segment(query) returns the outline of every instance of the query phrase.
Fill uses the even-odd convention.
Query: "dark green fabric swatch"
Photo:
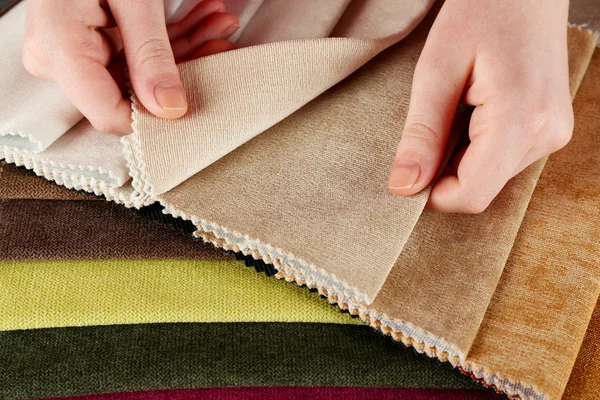
[[[480,388],[480,386],[447,365],[418,354],[367,326],[308,323],[174,323],[57,328],[0,332],[0,399],[54,397],[116,392],[184,388],[243,386],[351,386],[374,387],[461,388]]]

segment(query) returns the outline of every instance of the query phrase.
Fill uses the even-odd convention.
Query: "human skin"
[[[509,180],[532,163],[565,146],[570,140],[573,128],[573,116],[569,88],[567,50],[568,0],[501,0],[447,0],[437,16],[415,70],[408,114],[389,180],[389,188],[392,193],[404,196],[415,194],[429,185],[434,177],[442,160],[454,114],[459,103],[474,107],[468,132],[470,143],[459,150],[442,176],[433,186],[427,209],[444,212],[479,213],[485,210]]]
[[[156,116],[169,119],[181,118],[189,108],[176,63],[236,48],[228,39],[239,27],[237,17],[225,12],[225,6],[221,0],[203,0],[182,21],[166,25],[163,0],[126,1],[116,0],[28,0],[25,39],[22,57],[25,68],[35,76],[57,82],[75,105],[88,119],[96,129],[108,133],[131,133],[131,102],[123,94],[125,87],[124,69],[127,64],[132,87],[141,103]]]
[[[566,145],[570,139],[573,127],[573,116],[569,90],[566,33],[569,0],[446,0],[431,30],[415,70],[409,112],[389,179],[389,191],[396,195],[409,196],[421,191],[431,183],[441,163],[455,112],[459,102],[474,107],[469,130],[470,143],[459,150],[433,188],[426,208],[443,212],[479,213],[485,210],[509,180],[529,165]],[[126,60],[134,92],[149,111],[162,118],[179,118],[187,112],[187,103],[175,62],[232,49],[235,45],[225,40],[239,28],[236,17],[226,13],[222,0],[204,0],[179,24],[165,26],[163,0],[144,0],[145,7],[136,7],[134,1],[108,0],[27,0],[27,25],[23,57],[24,65],[34,75],[59,82],[72,101],[97,129],[105,132],[130,133],[130,103],[122,93],[124,79],[121,73]],[[125,48],[125,60],[118,57],[121,41]],[[121,36],[110,28],[117,25]]]

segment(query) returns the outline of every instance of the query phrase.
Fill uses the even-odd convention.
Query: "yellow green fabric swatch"
[[[255,272],[237,261],[193,260],[88,260],[84,261],[37,261],[0,263],[0,331],[54,327],[171,322],[313,322],[347,324],[360,324],[361,322],[338,310],[312,292]]]

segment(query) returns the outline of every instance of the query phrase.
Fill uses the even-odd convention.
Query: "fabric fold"
[[[323,204],[306,208],[299,197],[315,189],[310,179],[289,189],[287,195],[309,212],[297,226],[282,233],[280,227],[269,233],[272,239],[251,229],[212,217],[210,212],[197,213],[197,207],[183,208],[166,200],[172,191],[174,198],[185,192],[178,187],[187,184],[186,180],[204,180],[198,174],[288,116],[355,71],[384,49],[404,38],[425,17],[433,0],[421,0],[399,3],[392,1],[374,2],[348,8],[345,1],[329,3],[317,23],[272,29],[262,36],[256,31],[252,40],[271,41],[273,33],[286,38],[320,36],[333,29],[339,37],[284,41],[251,46],[185,63],[179,66],[184,84],[188,89],[190,110],[184,119],[166,121],[152,116],[133,98],[134,133],[121,138],[125,157],[121,158],[116,136],[103,135],[95,131],[85,119],[39,154],[5,152],[2,156],[8,161],[33,169],[36,173],[71,188],[87,190],[128,206],[140,207],[159,200],[169,210],[202,219],[232,232],[243,232],[262,246],[270,247],[272,258],[291,260],[294,267],[303,269],[317,280],[328,280],[330,285],[361,301],[372,302],[404,244],[424,206],[429,190],[408,199],[393,198],[385,188],[387,170],[401,131],[403,115],[397,113],[397,103],[406,111],[409,88],[385,87],[386,77],[380,77],[380,84],[390,101],[380,112],[373,93],[367,119],[346,107],[347,121],[336,121],[336,112],[323,116],[329,126],[316,124],[304,113],[302,130],[289,138],[268,134],[272,143],[255,153],[273,159],[263,165],[242,160],[234,162],[249,174],[254,187],[250,191],[278,188],[283,178],[292,184],[307,161],[314,163],[306,149],[312,149],[321,158],[323,182],[348,173],[356,175],[350,184],[341,180],[325,188]],[[276,26],[287,3],[276,0],[266,0],[253,15],[263,24],[270,23]],[[318,14],[304,3],[293,10],[311,22]],[[200,202],[215,194],[211,188],[191,185]],[[378,126],[378,117],[398,115],[397,124]],[[289,174],[263,180],[264,168]],[[366,182],[372,185],[359,200],[353,191]],[[453,131],[459,132],[467,123],[463,112]],[[319,214],[326,209],[339,211],[328,220]],[[293,234],[313,237],[292,245]],[[272,210],[247,210],[260,218]],[[362,109],[366,101],[354,97],[352,103]],[[330,250],[320,251],[323,241],[332,243]],[[289,205],[274,213],[290,213]],[[17,7],[10,13],[23,13],[25,9]],[[326,129],[346,131],[329,135]],[[392,241],[380,240],[389,235],[398,239]],[[268,200],[273,205],[281,204],[281,199]],[[369,245],[374,255],[361,251]],[[246,150],[242,150],[229,161],[238,159]],[[361,238],[357,238],[358,227],[364,231]],[[217,185],[230,179],[223,175]],[[279,168],[288,164],[288,173]],[[401,68],[400,74],[413,73]],[[377,220],[374,230],[368,226]]]
[[[136,190],[143,196],[157,196],[168,191],[290,115],[359,68],[384,49],[404,38],[422,20],[432,4],[427,0],[421,0],[407,5],[391,1],[372,3],[363,9],[356,10],[351,25],[340,30],[346,37],[307,39],[261,44],[184,63],[179,66],[184,86],[193,89],[188,95],[190,110],[185,118],[177,120],[161,120],[154,117],[134,98],[134,134],[123,137],[123,143]],[[332,2],[328,8],[330,14],[314,27],[304,28],[299,23],[291,30],[287,27],[252,33],[252,20],[249,24],[251,42],[272,42],[275,37],[293,38],[317,36],[330,29],[326,22],[336,21],[346,2]],[[277,0],[266,0],[255,16],[262,25],[277,26],[280,11],[286,4]],[[383,19],[394,21],[393,30],[389,24],[380,24]],[[310,7],[303,3],[297,7],[305,11]],[[169,141],[164,140],[165,131],[169,136]]]
[[[389,286],[385,291],[394,295],[378,297],[372,307],[387,315],[402,316],[403,320],[427,332],[419,335],[425,343],[432,347],[450,349],[464,359],[469,353],[513,246],[530,200],[546,162],[544,158],[533,164],[510,181],[484,213],[473,215],[426,213],[422,214],[394,267],[392,276],[386,282]],[[593,53],[595,36],[583,33],[580,29],[572,27],[568,29],[569,59],[569,82],[572,100],[575,97]]]

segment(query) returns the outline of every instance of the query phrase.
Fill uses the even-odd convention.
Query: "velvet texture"
[[[143,324],[23,330],[0,332],[0,359],[4,366],[0,374],[0,395],[7,400],[27,398],[54,397],[142,390],[217,387],[280,386],[333,386],[451,388],[484,389],[447,365],[420,356],[365,326],[313,323],[213,323],[186,324]]]
[[[83,191],[78,191],[70,190],[62,186],[57,185],[22,168],[0,161],[0,199],[41,199],[64,200],[91,200],[98,198]]]
[[[569,28],[570,84],[577,124],[573,140],[563,151],[537,163],[512,180],[488,211],[478,216],[442,216],[420,213],[428,192],[410,199],[398,199],[387,194],[385,186],[389,167],[407,109],[412,72],[435,14],[431,14],[411,35],[377,57],[358,72],[278,124],[237,148],[268,125],[253,119],[252,104],[243,110],[243,118],[215,127],[239,133],[225,147],[192,135],[213,126],[192,113],[189,119],[166,123],[149,116],[139,105],[135,105],[136,134],[125,139],[134,185],[100,192],[122,202],[121,194],[137,191],[136,206],[158,199],[171,215],[188,220],[197,228],[195,235],[225,249],[239,251],[275,265],[277,276],[318,290],[333,302],[404,344],[458,367],[468,374],[512,396],[535,399],[558,399],[562,395],[600,292],[598,271],[599,249],[590,239],[598,236],[599,145],[597,138],[598,82],[597,57],[591,58],[598,38],[585,30]],[[7,290],[12,319],[6,330],[20,329],[29,296],[26,289],[41,285],[32,263],[7,268],[8,289],[21,285],[23,292]],[[219,57],[182,66],[185,80],[197,88],[195,105],[205,104],[212,89],[222,86],[200,67],[211,66]],[[349,7],[338,20],[331,33],[358,38],[371,36],[372,25],[356,23],[370,18],[368,11]],[[208,156],[177,169],[187,152],[171,148],[164,159],[155,139],[163,137],[165,129],[182,135],[186,148]],[[296,49],[300,58],[323,51],[332,58],[332,66],[363,45],[354,40],[332,50],[320,50],[309,40]],[[303,104],[294,94],[284,98],[285,108],[273,107],[273,92],[267,91],[258,108],[274,109],[271,122]],[[234,58],[244,54],[277,55],[281,48],[275,43],[231,53]],[[148,291],[149,306],[142,314],[155,318],[153,301],[172,294]],[[254,11],[255,18],[278,14],[276,1]],[[459,109],[454,130],[455,136],[462,132],[468,114]],[[71,326],[77,319],[66,318],[36,327]],[[242,94],[228,91],[211,105],[220,109],[225,97]],[[299,76],[310,76],[312,65],[299,67]],[[47,263],[42,268],[60,276],[57,266]],[[319,84],[326,87],[334,75],[324,74]],[[290,86],[289,74],[273,85]],[[57,182],[70,185],[59,168]],[[102,174],[119,181],[121,175],[95,170]],[[49,292],[61,294],[50,278]],[[315,24],[318,33],[334,25]],[[103,269],[112,273],[109,262],[96,264]],[[63,273],[85,264],[67,264]],[[51,301],[42,316],[54,314]],[[149,265],[131,262],[132,271]],[[103,286],[90,299],[109,291]],[[248,70],[253,70],[254,61],[246,59]],[[163,322],[184,322],[179,316]],[[249,130],[234,130],[240,122]],[[265,80],[278,74],[257,75]],[[57,141],[72,140],[68,133]],[[139,273],[122,280],[130,283]],[[385,24],[375,30],[388,31]],[[71,186],[91,189],[83,184]]]
[[[182,233],[177,235],[171,228],[157,223],[153,223],[129,210],[117,205],[101,201],[59,201],[10,199],[0,201],[0,261],[34,260],[109,259],[231,259],[232,256],[198,240],[192,240]],[[58,190],[52,193],[50,185],[49,191],[35,192],[46,197],[60,197],[67,190],[54,185]],[[43,178],[27,176],[27,179],[33,178],[34,183]],[[19,173],[14,173],[11,177],[26,176]],[[78,192],[73,192],[77,198],[81,197]],[[40,186],[45,188],[49,181]]]
[[[0,295],[0,330],[38,329],[48,327],[79,326],[165,322],[240,322],[255,321],[278,322],[319,322],[357,324],[361,321],[340,313],[326,302],[318,301],[318,295],[256,273],[236,261],[190,260],[74,261],[37,262],[33,261],[5,263],[0,264],[0,284],[3,289]]]

